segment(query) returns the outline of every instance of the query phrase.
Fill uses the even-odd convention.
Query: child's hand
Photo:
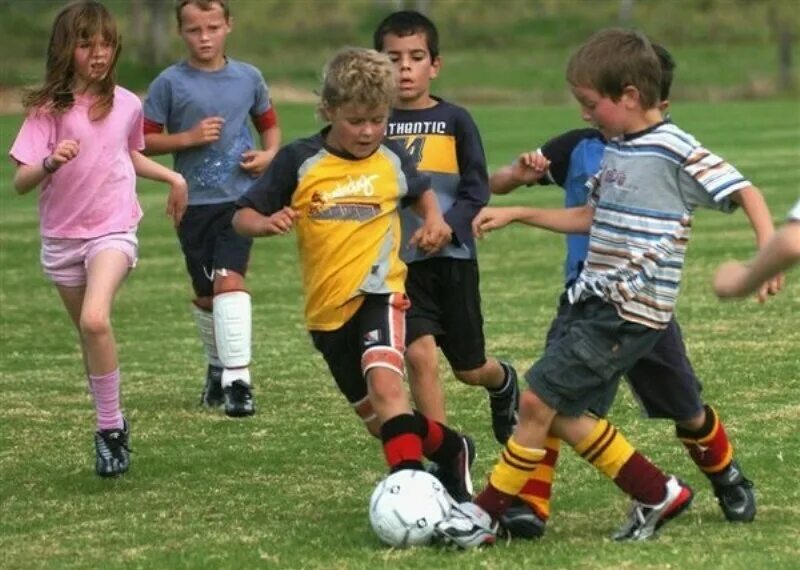
[[[426,220],[423,226],[414,233],[409,241],[409,247],[418,247],[424,251],[428,255],[435,253],[440,250],[452,241],[452,229],[444,220],[441,216],[437,216]]]
[[[514,221],[512,213],[506,208],[484,207],[474,219],[472,225],[473,235],[478,238],[483,238],[486,233],[499,229]]]
[[[188,200],[188,185],[182,175],[176,173],[174,180],[170,182],[170,189],[167,200],[166,213],[173,221],[175,227],[178,227],[187,208]]]
[[[713,289],[715,294],[721,299],[730,298],[741,296],[741,288],[747,273],[747,267],[744,263],[736,261],[730,261],[721,264],[717,270],[713,280]]]
[[[262,174],[272,161],[276,153],[273,151],[266,151],[250,150],[242,153],[242,160],[239,164],[240,167],[247,172],[251,177],[256,178]]]
[[[512,177],[521,184],[532,184],[540,180],[546,173],[550,165],[550,161],[538,151],[522,153],[512,165]]]
[[[767,301],[770,296],[774,296],[783,289],[785,278],[784,274],[780,273],[767,281],[760,286],[756,293],[756,297],[759,303],[763,303]]]
[[[299,216],[298,212],[289,207],[285,207],[269,216],[264,217],[264,225],[263,230],[258,234],[267,236],[274,235],[284,235],[292,230],[294,222]]]
[[[213,116],[200,120],[188,133],[190,146],[202,146],[219,140],[225,120],[221,117],[217,116]]]
[[[80,150],[80,144],[78,140],[66,139],[65,140],[59,141],[50,156],[45,159],[45,164],[48,165],[49,170],[53,172],[77,156]]]

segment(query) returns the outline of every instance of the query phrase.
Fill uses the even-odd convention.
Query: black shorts
[[[185,260],[187,270],[191,278],[195,294],[199,297],[212,296],[215,269],[229,269],[245,276],[253,239],[236,234],[232,226],[232,219],[236,210],[234,202],[218,204],[189,206],[180,223],[178,234]]]
[[[380,346],[390,347],[399,353],[402,367],[402,356],[405,350],[405,314],[408,307],[408,298],[402,294],[384,295],[374,295],[370,294],[365,296],[363,303],[352,317],[339,329],[332,331],[309,331],[315,348],[321,352],[339,389],[351,404],[356,404],[366,398],[368,392],[364,373],[362,371],[362,358],[367,350]]]
[[[407,315],[407,345],[424,335],[433,335],[453,370],[466,371],[480,368],[486,361],[485,344],[479,287],[479,274],[477,261],[446,258],[434,258],[409,264],[406,286],[411,305]]]
[[[701,396],[702,384],[696,376],[687,355],[678,322],[673,318],[656,343],[653,349],[637,361],[626,374],[629,385],[635,398],[639,403],[646,416],[652,418],[663,418],[681,421],[695,417],[702,411],[704,403]],[[547,335],[547,344],[561,336],[566,325],[570,305],[565,292],[560,299],[556,317],[553,321]],[[597,414],[602,410],[591,409]],[[605,405],[601,401],[600,408]]]
[[[568,305],[561,318],[559,331],[551,336],[543,356],[524,374],[532,390],[553,409],[566,416],[577,416],[590,411],[604,416],[613,402],[621,376],[629,370],[638,360],[651,351],[664,331],[621,319],[613,305],[598,298],[590,298],[572,305]]]
[[[651,352],[639,360],[627,373],[628,382],[633,394],[647,417],[671,419],[675,421],[683,421],[696,417],[705,407],[701,396],[702,384],[696,376],[687,355],[680,328],[674,317]]]

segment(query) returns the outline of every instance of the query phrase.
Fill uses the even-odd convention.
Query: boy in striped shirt
[[[548,433],[564,440],[634,499],[629,519],[614,535],[615,540],[642,540],[651,537],[665,522],[687,509],[693,497],[692,490],[673,476],[666,475],[631,446],[606,419],[601,419],[612,403],[621,376],[654,347],[673,316],[694,209],[702,206],[731,212],[738,203],[747,211],[760,242],[769,239],[774,229],[762,195],[736,169],[708,151],[674,124],[664,120],[660,111],[661,65],[648,39],[636,32],[609,28],[594,35],[571,57],[566,76],[584,118],[612,137],[605,148],[601,171],[590,180],[590,199],[586,206],[551,210],[527,208],[485,209],[473,223],[477,236],[516,221],[564,233],[590,233],[589,250],[584,268],[567,292],[570,305],[561,334],[549,343],[544,354],[525,375],[529,387],[521,396],[519,427],[509,440],[482,493],[436,529],[444,539],[466,548],[492,542],[497,522],[518,495],[534,469],[545,459],[544,443]]]
[[[665,418],[674,421],[676,436],[687,450],[693,462],[709,480],[725,517],[732,522],[750,522],[756,517],[756,499],[752,482],[746,478],[736,456],[736,451],[726,432],[725,424],[715,408],[704,400],[700,382],[689,359],[677,317],[673,316],[653,350],[625,373],[630,387],[646,418]],[[523,185],[559,185],[565,190],[564,207],[583,206],[589,198],[586,181],[599,171],[607,136],[595,127],[572,130],[552,138],[535,151],[522,153],[512,165],[503,167],[490,176],[490,187],[493,194],[506,194]],[[549,436],[545,444],[547,456],[524,486],[515,504],[507,510],[501,521],[506,532],[515,538],[536,538],[543,535],[550,512],[550,499],[561,440]],[[589,234],[567,234],[566,241],[565,281],[567,290],[574,283],[584,264],[588,253]],[[662,76],[659,107],[666,118],[675,63],[670,53],[663,46],[652,44],[661,64]],[[547,334],[548,342],[562,335],[563,317],[571,307],[565,291],[560,297],[557,313]],[[760,300],[780,289],[781,279],[775,279],[764,285],[759,293]]]

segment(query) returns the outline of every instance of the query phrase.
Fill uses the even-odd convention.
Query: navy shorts
[[[590,298],[567,307],[561,319],[559,330],[551,336],[543,356],[524,374],[532,390],[553,409],[565,416],[578,416],[589,411],[605,415],[613,402],[621,376],[643,356],[650,352],[663,331],[621,319],[613,305],[598,298]]]
[[[244,237],[237,234],[232,227],[232,219],[236,210],[234,202],[218,204],[189,206],[180,223],[178,234],[186,265],[195,293],[198,297],[213,296],[213,285],[215,270],[225,268],[245,276],[253,242],[252,238]]]
[[[687,355],[680,328],[674,317],[656,343],[652,350],[637,361],[626,374],[628,382],[633,394],[647,417],[670,419],[676,421],[684,421],[697,416],[703,409],[704,403],[701,396],[702,384],[696,376]],[[560,298],[557,313],[548,332],[547,343],[562,335],[570,305],[565,292]],[[596,414],[599,410],[591,409]]]
[[[351,404],[356,404],[366,398],[368,392],[365,376],[362,370],[364,354],[370,349],[380,346],[387,346],[399,353],[400,362],[405,349],[405,313],[408,307],[408,298],[403,294],[383,295],[366,294],[363,303],[352,317],[341,327],[333,331],[309,331],[315,348],[321,352],[339,389]]]
[[[479,274],[477,261],[448,258],[432,258],[409,264],[406,282],[407,294],[411,302],[411,307],[407,314],[407,345],[424,335],[432,335],[454,371],[475,370],[486,363],[485,344],[479,287]]]

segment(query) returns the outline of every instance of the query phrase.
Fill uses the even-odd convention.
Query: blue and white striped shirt
[[[665,328],[671,319],[679,289],[686,250],[691,232],[692,214],[698,206],[730,212],[737,206],[730,200],[732,194],[751,185],[735,168],[703,147],[699,142],[672,123],[663,122],[643,132],[608,141],[600,171],[586,183],[591,192],[589,202],[595,208],[586,263],[579,278],[569,291],[571,302],[590,296],[597,296],[615,305],[622,318],[653,328]]]

